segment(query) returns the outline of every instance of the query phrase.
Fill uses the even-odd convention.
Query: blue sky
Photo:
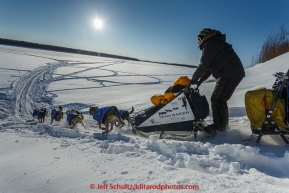
[[[219,30],[227,36],[227,42],[231,44],[246,68],[250,65],[253,57],[260,49],[263,43],[271,32],[277,32],[281,25],[285,25],[286,29],[289,30],[289,0],[164,0],[0,0],[0,37],[46,44],[75,48],[125,56],[134,57],[143,60],[178,63],[194,65],[198,65],[201,53],[197,46],[197,35],[201,29],[208,27]],[[96,17],[103,21],[102,29],[95,28],[93,22]]]

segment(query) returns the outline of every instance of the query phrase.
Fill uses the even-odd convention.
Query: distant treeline
[[[112,58],[129,60],[138,61],[150,62],[155,63],[159,63],[169,65],[175,65],[180,66],[191,67],[195,68],[195,66],[184,64],[168,63],[160,62],[156,62],[140,60],[136,58],[127,57],[125,56],[121,56],[103,53],[90,51],[64,47],[58,46],[41,44],[30,42],[15,40],[0,38],[0,44],[7,45],[23,47],[31,48],[36,49],[50,50],[51,51],[64,52],[78,54],[89,55],[94,56],[98,56]]]
[[[289,38],[288,40],[289,31],[287,30],[286,29],[284,25],[281,25],[279,31],[276,33],[271,32],[271,33],[264,42],[259,53],[255,56],[253,57],[251,66],[255,66],[256,64],[263,63],[274,58],[279,56],[285,53],[289,52]]]
[[[142,60],[139,61],[154,63],[163,64],[168,65],[181,66],[185,67],[196,68],[197,66],[185,64],[171,63],[161,62],[157,62]]]
[[[69,48],[51,45],[48,45],[35,43],[23,41],[15,40],[0,38],[0,44],[16,46],[25,47],[30,48],[47,50],[61,52],[65,52],[70,53],[87,55],[98,56],[113,58],[129,60],[139,61],[138,59],[129,57],[115,55],[103,53],[96,52],[84,50]]]

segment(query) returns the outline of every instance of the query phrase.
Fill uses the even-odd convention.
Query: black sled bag
[[[209,105],[207,100],[205,96],[201,96],[198,92],[192,91],[191,97],[192,101],[191,104],[192,110],[194,114],[196,120],[205,119],[209,114]]]

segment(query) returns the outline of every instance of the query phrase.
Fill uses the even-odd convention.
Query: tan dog
[[[52,110],[51,115],[51,125],[53,122],[53,120],[60,121],[63,117],[63,110],[62,106],[59,106],[59,111],[57,111],[54,109]]]
[[[77,123],[83,124],[82,125],[86,130],[88,130],[84,124],[83,122],[84,118],[84,116],[76,110],[74,109],[66,111],[67,116],[67,120],[69,124],[69,125],[73,125],[74,128]]]
[[[130,113],[131,115],[134,111],[134,107],[133,106],[130,112],[129,112],[126,110],[119,110],[120,115],[122,120],[125,121],[123,120],[127,120],[129,124],[129,119]],[[118,124],[114,124],[117,126],[118,126]]]
[[[102,123],[105,124],[105,132],[103,133],[107,133],[111,132],[116,121],[118,121],[122,127],[125,123],[122,120],[120,116],[119,111],[116,106],[102,107],[104,108],[94,107],[90,106],[89,112],[98,123],[98,126],[101,130],[101,125]],[[108,129],[109,127],[109,123],[110,125],[110,129]]]

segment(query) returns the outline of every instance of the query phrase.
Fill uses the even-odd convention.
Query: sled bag
[[[245,106],[247,115],[250,121],[253,128],[256,129],[260,128],[264,122],[266,118],[266,109],[268,110],[271,106],[275,96],[275,91],[273,90],[269,90],[265,88],[261,88],[251,91],[247,91],[245,95]],[[280,99],[278,99],[276,104],[271,115],[271,117],[275,122],[277,126],[284,128],[288,128],[288,126],[284,123],[285,113],[282,103]]]
[[[209,105],[207,100],[205,96],[203,95],[202,97],[198,92],[194,92],[192,89],[192,103],[191,101],[192,110],[194,114],[196,120],[205,119],[209,114]]]
[[[135,116],[134,123],[137,127],[138,126],[146,120],[151,116],[157,111],[157,108],[154,106],[151,107],[146,109],[141,112],[136,114]]]

